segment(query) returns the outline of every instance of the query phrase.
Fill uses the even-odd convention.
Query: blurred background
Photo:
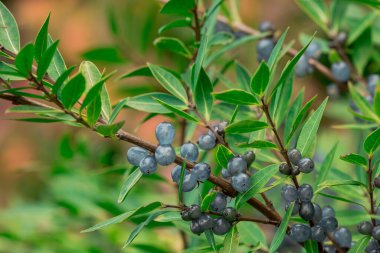
[[[176,202],[175,188],[166,182],[171,170],[161,172],[162,176],[152,177],[138,183],[144,186],[134,189],[122,205],[116,203],[124,173],[130,169],[125,158],[127,144],[100,138],[92,132],[58,124],[38,124],[13,121],[4,113],[10,104],[0,100],[0,252],[40,252],[178,252],[182,245],[179,234],[173,229],[148,230],[136,240],[131,248],[125,249],[121,247],[138,220],[113,226],[100,232],[81,234],[80,231],[130,208],[154,200],[158,197]],[[180,57],[155,49],[153,42],[158,36],[158,28],[173,17],[159,15],[160,4],[153,0],[138,1],[134,0],[10,0],[2,2],[11,10],[19,24],[22,44],[32,41],[50,12],[50,32],[53,38],[60,40],[59,48],[67,64],[79,66],[80,62],[85,59],[93,61],[108,72],[117,69],[117,76],[150,62],[183,70],[187,63]],[[242,0],[240,12],[242,21],[255,28],[262,20],[270,20],[280,32],[290,27],[288,38],[296,40],[295,46],[299,49],[298,36],[300,32],[311,34],[319,30],[292,0],[270,0],[262,1]],[[329,132],[321,128],[320,146],[326,153],[339,138],[343,144],[337,154],[353,151],[354,136],[352,131],[332,130],[330,125],[348,123],[354,119],[348,113],[346,100],[336,100],[331,103],[322,124]],[[113,79],[107,84],[113,104],[125,97],[159,89],[152,79],[133,78],[118,81]],[[126,121],[125,129],[154,142],[154,126],[164,118],[156,116],[142,124],[138,123],[147,115],[133,110],[125,110],[119,117]],[[296,89],[306,85],[306,99],[318,94],[316,106],[324,99],[327,82],[319,74],[294,81]],[[254,43],[249,43],[227,56],[236,58],[253,73],[257,65]],[[192,32],[174,28],[166,36],[179,36],[185,41],[192,40]],[[153,186],[151,180],[159,182]]]

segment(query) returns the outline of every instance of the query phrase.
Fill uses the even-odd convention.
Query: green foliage
[[[18,53],[20,49],[20,39],[19,30],[15,19],[11,13],[5,5],[1,2],[0,3],[0,14],[1,18],[0,20],[1,24],[0,35],[0,41],[2,46],[3,46],[14,53]]]

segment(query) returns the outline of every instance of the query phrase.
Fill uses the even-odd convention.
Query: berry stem
[[[367,172],[368,182],[368,188],[367,190],[369,194],[370,208],[370,214],[374,215],[375,213],[376,215],[374,196],[374,189],[373,180],[372,173],[373,175],[372,162],[372,156],[369,156],[368,159],[368,168]],[[376,220],[373,218],[371,218],[371,223],[372,221],[373,226],[376,226]]]

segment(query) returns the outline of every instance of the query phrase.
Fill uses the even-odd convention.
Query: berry
[[[373,97],[375,96],[376,86],[380,84],[380,75],[376,74],[372,74],[367,77],[367,87],[369,94]]]
[[[327,85],[326,90],[328,96],[332,98],[338,98],[339,96],[339,89],[337,85],[338,84],[333,83],[329,83],[331,84]]]
[[[236,220],[236,218],[238,214],[236,209],[232,207],[227,207],[223,212],[223,217],[227,220],[231,222]]]
[[[364,235],[370,235],[372,234],[373,226],[371,222],[367,221],[362,221],[362,222],[358,224],[358,229],[359,233],[363,234]]]
[[[327,253],[336,253],[336,250],[334,246],[330,245],[325,245],[324,247],[324,251]]]
[[[298,196],[298,192],[296,187],[292,185],[284,185],[282,188],[281,194],[282,198],[288,202],[292,202],[297,200]]]
[[[314,41],[310,43],[310,44],[306,50],[305,55],[308,58],[313,58],[318,59],[320,57],[321,53],[321,47],[319,43]]]
[[[128,150],[127,154],[127,158],[128,162],[135,166],[139,166],[142,159],[148,155],[148,151],[142,148],[138,147],[132,147]]]
[[[271,22],[269,21],[264,21],[260,23],[259,28],[259,29],[261,32],[274,31],[274,28]]]
[[[199,205],[194,204],[192,205],[188,208],[189,215],[192,220],[198,219],[201,216],[202,212],[201,214],[201,209]]]
[[[338,229],[333,233],[333,237],[337,243],[340,247],[349,248],[351,247],[352,237],[351,233],[347,228],[343,227],[342,227]]]
[[[301,172],[306,173],[310,173],[314,168],[314,162],[309,158],[303,158],[300,160],[299,161],[298,165]]]
[[[303,184],[299,187],[298,192],[300,201],[305,202],[310,202],[313,196],[313,190],[311,186],[312,185],[307,184]]]
[[[380,240],[380,226],[377,226],[373,228],[372,233],[372,237],[377,240]]]
[[[327,232],[333,232],[338,226],[338,222],[336,218],[331,216],[327,216],[329,217],[323,217],[319,223],[319,225],[323,227]]]
[[[214,222],[213,230],[214,234],[219,235],[223,235],[227,233],[230,229],[231,227],[231,223],[225,219],[223,218],[217,218]]]
[[[326,235],[327,236],[325,231],[321,226],[317,225],[311,228],[311,239],[316,241],[318,242],[322,242],[326,239]]]
[[[174,126],[170,123],[166,122],[161,122],[161,123],[157,125],[155,131],[156,137],[160,145],[171,145],[174,139],[175,135],[175,130]]]
[[[274,47],[274,43],[272,39],[268,38],[264,38],[266,39],[261,39],[258,43],[256,47],[257,52],[258,56],[257,55],[258,61],[263,61],[261,60],[267,61],[269,58],[272,51]]]
[[[291,163],[295,165],[298,165],[298,163],[302,158],[301,152],[299,150],[295,149],[292,149],[288,151],[288,156]]]
[[[230,179],[231,177],[231,175],[227,169],[222,169],[221,173],[223,178],[226,179]]]
[[[375,251],[380,249],[380,246],[378,241],[372,238],[371,238],[367,245],[366,249],[365,247],[365,252],[368,253],[372,253],[372,251]]]
[[[208,134],[204,134],[199,137],[198,142],[199,147],[204,150],[209,150],[215,147],[216,143],[216,141],[215,136]]]
[[[301,243],[306,241],[310,239],[311,235],[311,230],[309,226],[302,224],[296,224],[290,228],[290,237],[294,240]]]
[[[216,125],[213,125],[213,129],[216,133],[221,134],[225,133],[224,132],[224,130],[228,124],[228,122],[227,121],[223,121]],[[209,130],[208,133],[209,134],[213,136],[214,136],[216,135],[212,132],[214,131]]]
[[[206,214],[201,214],[201,215],[198,220],[199,225],[205,230],[207,230],[212,229],[214,225],[214,221],[213,219],[210,215]]]
[[[281,163],[279,167],[279,169],[280,173],[285,175],[289,175],[291,174],[291,170],[287,164],[288,163]]]
[[[175,151],[171,145],[159,145],[156,150],[155,152],[155,156],[157,163],[163,166],[166,166],[174,162],[176,155]]]
[[[302,55],[296,65],[295,72],[296,76],[299,77],[303,77],[309,74],[313,73],[314,69],[313,68],[309,63],[309,59],[304,55]]]
[[[314,203],[313,202],[314,209],[314,213],[313,222],[315,223],[319,223],[322,218],[322,210],[320,206],[318,204]]]
[[[186,221],[190,221],[193,220],[190,216],[189,210],[188,209],[184,209],[186,210],[181,211],[181,216],[182,220]]]
[[[341,82],[346,82],[349,80],[350,76],[351,75],[349,66],[345,63],[345,62],[341,61],[332,64],[331,69],[333,75],[335,79]]]
[[[343,45],[346,41],[347,39],[347,33],[343,32],[339,32],[337,36],[337,41],[338,43]]]
[[[196,177],[192,174],[191,173],[184,176],[182,186],[182,191],[184,192],[188,192],[193,190],[197,185],[197,181]]]
[[[210,176],[211,172],[210,166],[208,164],[204,163],[197,163],[192,170],[192,174],[193,174],[196,176],[197,180],[203,182],[207,180]]]
[[[241,156],[235,156],[229,160],[227,167],[228,170],[231,175],[236,175],[240,173],[245,172],[247,169],[247,163],[245,159]]]
[[[187,142],[181,146],[180,151],[181,157],[182,157],[192,162],[195,162],[198,158],[199,153],[198,148],[196,145],[190,142]]]
[[[302,202],[301,205],[299,212],[300,217],[307,221],[309,221],[313,219],[315,212],[313,204],[310,202]]]
[[[247,168],[248,167],[254,162],[256,157],[254,152],[252,151],[247,151],[243,156],[243,157],[245,160],[247,164]]]
[[[251,186],[251,180],[249,176],[247,174],[243,173],[240,173],[232,177],[232,181],[231,183],[233,188],[237,191],[241,193],[247,191]]]
[[[154,173],[157,169],[157,163],[154,157],[149,155],[142,159],[139,165],[140,171],[144,174],[149,174]]]
[[[298,166],[292,166],[291,171],[291,175],[296,176],[300,174],[300,171]]]
[[[380,178],[375,178],[374,181],[374,185],[376,188],[380,188]]]
[[[322,217],[335,217],[335,212],[333,208],[331,206],[327,205],[328,206],[324,206],[322,209]]]
[[[183,168],[179,165],[175,166],[172,170],[171,175],[173,182],[177,183],[178,185],[180,178],[181,172],[181,168]],[[189,174],[191,173],[186,169],[185,168],[185,172],[184,176],[188,175]]]
[[[204,232],[204,230],[200,224],[199,224],[198,220],[193,220],[190,225],[190,229],[192,232],[193,233],[199,235]]]
[[[296,202],[295,200],[294,205],[292,212],[292,215],[295,215],[299,213],[300,208],[300,204],[297,200]],[[287,210],[291,204],[293,202],[288,202],[287,204],[286,202],[285,209],[286,210]]]
[[[210,206],[212,211],[219,212],[219,213],[224,212],[222,211],[226,208],[227,202],[227,196],[220,192],[217,192],[215,197],[213,201],[211,202]]]

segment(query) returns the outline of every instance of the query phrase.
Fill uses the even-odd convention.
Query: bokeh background
[[[182,245],[179,234],[173,229],[148,230],[136,240],[131,248],[125,249],[121,247],[138,220],[113,226],[101,232],[81,234],[81,230],[140,204],[159,198],[175,201],[175,188],[166,182],[170,170],[162,171],[163,177],[155,177],[139,182],[143,186],[133,190],[122,205],[116,204],[124,172],[130,168],[125,159],[127,144],[101,138],[89,131],[56,124],[37,124],[14,121],[4,113],[10,104],[0,100],[0,253],[54,252],[178,252]],[[50,32],[53,38],[60,40],[59,48],[68,65],[79,65],[83,59],[92,60],[107,71],[117,70],[117,76],[150,62],[167,66],[180,70],[186,66],[183,59],[156,49],[152,43],[158,36],[158,28],[172,18],[159,14],[160,4],[153,0],[103,0],[9,0],[2,2],[11,10],[19,24],[22,44],[32,41],[50,12]],[[240,14],[246,24],[256,27],[263,20],[269,20],[281,31],[290,27],[288,38],[296,40],[295,46],[299,48],[298,37],[300,32],[311,34],[319,30],[292,0],[242,0]],[[347,123],[353,120],[347,110],[347,99],[331,101],[322,125],[319,144],[322,158],[338,138],[341,143],[338,154],[348,153],[353,146],[358,135],[351,131],[331,129],[331,125]],[[119,80],[114,78],[108,84],[113,104],[125,97],[159,89],[156,83],[151,79],[138,78]],[[154,126],[164,118],[157,116],[140,125],[140,121],[147,115],[131,110],[126,110],[118,116],[126,122],[125,129],[133,132],[147,140],[154,141]],[[318,94],[316,106],[326,97],[325,87],[328,83],[319,74],[294,81],[296,89],[306,85],[306,99]],[[249,43],[225,57],[234,57],[244,64],[252,74],[257,65],[254,43]],[[175,29],[165,35],[182,37],[186,41],[191,39],[192,31]],[[116,20],[117,26],[110,25],[110,20]]]

